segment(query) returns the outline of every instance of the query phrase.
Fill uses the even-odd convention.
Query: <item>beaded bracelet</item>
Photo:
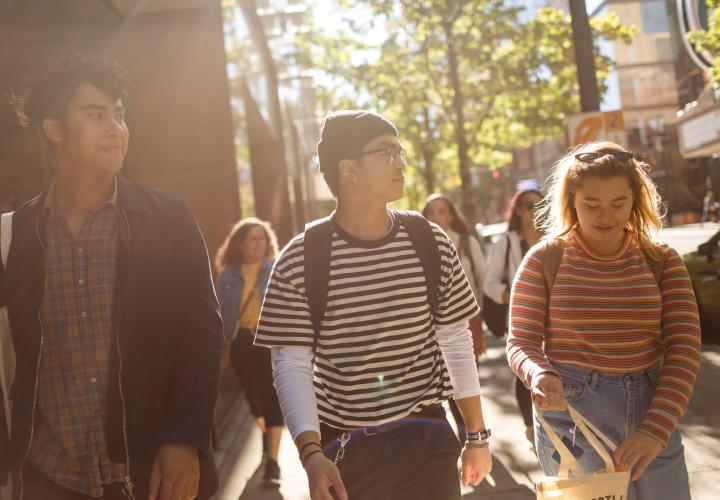
[[[479,443],[474,443],[468,440],[465,444],[466,447],[473,448],[487,448],[489,447],[489,443],[488,441],[484,441]]]

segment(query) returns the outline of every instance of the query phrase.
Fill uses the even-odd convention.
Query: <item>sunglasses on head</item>
[[[593,163],[607,156],[611,156],[615,160],[623,163],[631,160],[635,157],[632,152],[618,151],[614,151],[610,152],[588,152],[575,154],[575,160],[585,163]]]

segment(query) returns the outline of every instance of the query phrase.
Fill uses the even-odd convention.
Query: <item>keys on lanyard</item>
[[[346,432],[342,434],[338,441],[341,443],[336,454],[334,462],[337,466],[344,457],[345,452],[345,448],[351,437],[351,434]]]

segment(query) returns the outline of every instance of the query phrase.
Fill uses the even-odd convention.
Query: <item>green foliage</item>
[[[509,163],[511,148],[528,146],[534,141],[556,136],[563,128],[565,116],[579,111],[579,100],[569,15],[552,8],[539,9],[535,18],[526,22],[519,20],[520,9],[500,0],[343,0],[347,16],[342,26],[317,26],[300,42],[306,66],[318,69],[319,97],[325,111],[356,106],[377,109],[396,123],[412,159],[409,176],[435,191],[453,191],[460,186],[457,150],[457,117],[453,110],[454,99],[461,98],[470,158],[474,165],[500,169]],[[591,25],[596,39],[630,41],[637,31],[634,27],[623,25],[615,14],[609,13],[600,18],[592,18]],[[612,69],[612,62],[598,52],[596,47],[597,76],[603,92],[605,79]],[[459,86],[454,86],[447,67],[451,47],[457,57]],[[422,200],[425,194],[421,189],[411,197]]]
[[[720,0],[705,0],[709,9],[715,9],[708,21],[708,30],[697,30],[690,33],[689,38],[698,50],[702,50],[707,51],[713,54],[715,58],[711,72],[713,81],[715,85],[720,86]]]

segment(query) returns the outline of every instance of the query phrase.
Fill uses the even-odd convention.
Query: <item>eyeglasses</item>
[[[402,148],[398,149],[394,147],[384,147],[367,151],[363,151],[359,153],[349,156],[350,159],[359,158],[368,155],[382,152],[389,160],[388,166],[393,166],[396,159],[400,161],[403,166],[407,166],[407,153],[406,149]]]
[[[610,152],[591,152],[575,154],[575,160],[585,163],[593,163],[606,156],[610,156],[617,161],[624,163],[631,160],[635,157],[632,152],[618,151],[614,151]]]

